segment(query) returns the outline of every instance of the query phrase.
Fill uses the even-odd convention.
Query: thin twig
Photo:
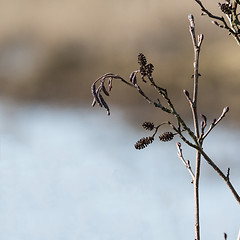
[[[202,12],[208,15],[208,17],[219,21],[222,22],[223,25],[218,24],[218,22],[214,21],[212,22],[216,25],[222,28],[224,28],[231,34],[232,34],[238,44],[239,46],[240,44],[240,39],[238,34],[239,34],[232,26],[233,23],[238,21],[238,17],[236,13],[234,16],[234,20],[230,21],[230,23],[231,27],[229,27],[223,16],[218,16],[213,14],[205,8],[201,1],[199,0],[195,0],[195,1],[200,7]]]
[[[197,146],[196,146],[201,154],[202,154],[205,159],[209,165],[211,165],[216,172],[221,176],[231,191],[238,203],[240,204],[240,197],[230,181],[230,172],[228,172],[226,176],[221,170],[213,161],[205,152],[202,148],[203,147]]]
[[[198,38],[198,43],[197,41],[195,33],[195,27],[194,18],[192,14],[191,13],[188,17],[190,24],[189,30],[191,35],[194,49],[194,72],[193,77],[194,81],[193,96],[192,101],[190,101],[189,100],[192,111],[194,124],[195,133],[198,139],[199,137],[199,130],[197,112],[197,104],[198,90],[199,66],[199,59],[200,49],[204,36],[203,38],[203,34],[199,35]]]
[[[176,144],[178,151],[178,155],[179,157],[182,161],[185,166],[189,172],[192,178],[192,184],[194,181],[195,177],[191,167],[190,162],[189,160],[186,161],[183,156],[181,145],[180,141],[179,143],[178,141]]]
[[[194,51],[194,70],[193,77],[194,81],[193,92],[193,97],[191,101],[189,100],[192,111],[193,122],[194,122],[195,135],[199,140],[199,130],[197,112],[197,104],[198,90],[199,64],[200,48],[203,40],[203,36],[202,34],[198,36],[198,40],[197,42],[195,31],[195,27],[194,18],[192,14],[191,13],[188,17],[190,23],[189,30],[191,35]],[[194,197],[195,219],[195,238],[196,240],[200,240],[200,228],[199,207],[199,186],[200,172],[201,158],[201,154],[197,149],[196,151],[196,164],[195,168],[194,189]],[[197,143],[201,145],[200,141]]]
[[[229,107],[225,107],[222,112],[222,113],[218,119],[213,121],[208,130],[205,134],[204,136],[203,134],[202,140],[204,140],[207,136],[218,123],[224,118],[226,114],[229,110]]]

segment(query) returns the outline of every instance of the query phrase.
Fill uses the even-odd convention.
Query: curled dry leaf
[[[92,94],[94,98],[94,100],[98,103],[101,108],[102,106],[101,102],[98,96],[99,89],[99,87],[97,91],[96,88],[95,84],[93,84],[91,88]],[[93,103],[94,105],[96,104],[94,103]]]
[[[103,81],[101,84],[101,88],[105,95],[108,96],[109,96],[109,94],[105,87]]]
[[[110,110],[106,102],[100,93],[99,96],[102,106],[107,110],[107,114],[110,115]]]
[[[135,71],[131,73],[129,79],[132,84],[135,85],[137,81],[136,76],[137,73]]]

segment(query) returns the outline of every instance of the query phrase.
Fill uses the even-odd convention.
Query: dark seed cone
[[[140,150],[145,148],[146,147],[154,141],[154,137],[153,137],[149,136],[151,137],[146,137],[142,138],[138,141],[137,141],[135,145],[134,145],[136,149]]]
[[[226,3],[222,4],[221,5],[221,11],[224,13],[229,15],[232,14],[232,9],[230,5]]]
[[[150,64],[146,65],[146,70],[149,75],[153,75],[152,74],[154,70],[154,68],[153,64],[149,63]]]
[[[147,71],[146,66],[141,66],[140,68],[140,72],[142,76],[143,77],[147,75]]]
[[[141,65],[139,66],[144,66],[148,63],[147,62],[145,55],[143,53],[139,53],[138,56],[138,63]]]
[[[163,133],[163,134],[159,136],[160,141],[167,142],[167,141],[171,141],[173,139],[174,135],[172,132],[167,132]]]
[[[154,129],[154,124],[151,122],[144,122],[142,125],[144,129],[149,130],[150,131]]]

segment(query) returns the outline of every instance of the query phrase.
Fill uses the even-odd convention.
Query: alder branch
[[[222,173],[222,172],[206,154],[202,148],[202,142],[216,125],[224,118],[229,108],[224,108],[224,110],[220,117],[212,123],[205,135],[204,134],[204,130],[206,126],[206,120],[201,122],[201,134],[199,137],[199,130],[197,131],[198,126],[196,106],[197,101],[197,89],[199,73],[198,72],[198,63],[196,63],[196,59],[198,61],[201,44],[203,39],[203,35],[199,35],[197,41],[195,34],[196,33],[192,31],[192,27],[195,27],[193,20],[193,17],[190,17],[190,31],[192,35],[193,44],[195,51],[194,50],[195,56],[194,73],[193,77],[195,82],[193,98],[190,97],[188,92],[185,89],[184,93],[191,106],[193,114],[193,118],[195,122],[195,133],[189,128],[183,119],[176,110],[171,100],[168,95],[167,90],[157,85],[152,76],[153,69],[153,65],[151,63],[147,64],[147,61],[144,55],[141,52],[138,57],[138,63],[140,64],[140,68],[132,72],[128,81],[118,75],[111,73],[107,73],[96,79],[92,85],[91,89],[93,97],[93,101],[92,106],[98,105],[105,108],[109,116],[110,110],[107,103],[104,98],[104,96],[108,97],[112,88],[112,82],[115,80],[119,80],[125,84],[132,87],[136,89],[142,97],[144,97],[147,102],[151,104],[165,112],[174,116],[178,125],[177,129],[172,123],[168,123],[179,136],[186,144],[200,152],[206,160],[218,173],[227,183],[229,187],[232,191],[236,199],[240,203],[238,194],[230,182],[229,177],[229,173],[226,175]],[[152,85],[159,94],[164,100],[166,102],[167,106],[161,103],[159,99],[155,101],[150,98],[139,85],[137,77],[140,75],[143,82]],[[182,131],[186,131],[193,141],[192,143],[183,135]],[[143,140],[144,144],[152,142],[152,138]],[[167,139],[170,140],[175,134],[169,134]],[[200,156],[197,152],[197,158],[200,158]],[[197,176],[195,170],[195,179]],[[104,85],[107,84],[107,87]]]
[[[219,4],[221,3],[218,4],[222,12],[226,14],[225,15],[229,22],[230,26],[227,23],[224,17],[222,16],[218,16],[213,14],[205,7],[204,6],[200,0],[194,0],[200,7],[202,12],[205,13],[201,15],[206,15],[210,18],[215,20],[212,21],[212,23],[221,28],[222,28],[226,29],[229,33],[229,34],[233,36],[239,46],[240,44],[240,40],[239,36],[240,34],[239,29],[240,23],[238,18],[239,14],[237,14],[237,5],[239,5],[240,4],[238,0],[233,1],[233,4],[229,3]],[[218,21],[222,23],[223,24],[219,24]]]

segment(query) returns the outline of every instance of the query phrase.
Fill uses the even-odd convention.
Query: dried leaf
[[[136,72],[132,72],[130,75],[130,79],[129,77],[130,82],[134,84],[135,85],[137,80],[136,77]]]
[[[108,96],[109,96],[109,94],[105,87],[103,81],[101,84],[101,88],[105,95]]]
[[[112,87],[112,78],[109,78],[108,83],[108,90],[111,91]]]
[[[92,107],[94,107],[96,103],[96,101],[94,97],[92,104]]]
[[[98,95],[99,87],[96,92],[96,87],[94,83],[91,88],[92,94],[95,100],[99,105],[100,106],[102,107],[101,101],[99,99]]]
[[[103,106],[107,111],[107,114],[110,115],[110,110],[106,102],[100,93],[99,96],[101,102]]]

